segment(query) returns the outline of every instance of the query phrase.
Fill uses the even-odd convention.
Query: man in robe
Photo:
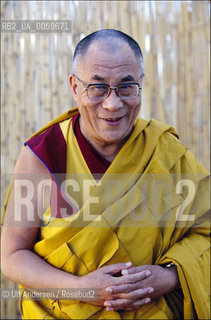
[[[148,121],[138,118],[141,105],[141,98],[144,74],[142,52],[137,42],[129,36],[119,31],[108,29],[92,33],[78,43],[73,57],[73,73],[69,78],[72,94],[77,103],[77,107],[56,118],[32,136],[26,143],[16,163],[13,180],[5,201],[4,226],[2,232],[2,270],[7,277],[20,284],[23,293],[35,289],[58,289],[57,297],[46,299],[29,299],[23,294],[20,301],[23,319],[206,319],[210,319],[209,298],[209,192],[208,173],[181,142],[172,127],[154,120]],[[86,290],[81,299],[66,299],[61,294],[61,289]],[[43,180],[49,185],[49,192],[37,193]],[[94,299],[89,299],[85,294],[94,289]],[[24,208],[19,205],[23,199],[29,199]],[[20,192],[20,183],[25,187]],[[33,195],[29,194],[32,186]]]

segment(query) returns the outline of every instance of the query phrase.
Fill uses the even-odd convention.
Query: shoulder
[[[15,174],[21,174],[40,173],[48,173],[48,171],[44,164],[39,159],[28,146],[25,146],[22,150],[17,160],[14,171]]]
[[[179,138],[170,132],[165,132],[160,138],[157,146],[157,150],[163,162],[168,163],[169,168],[173,171],[177,169],[182,173],[187,173],[192,175],[196,180],[200,180],[200,176],[202,178],[208,175],[209,173],[205,167],[200,163],[196,157],[183,142],[179,140]]]
[[[154,142],[155,146],[155,150],[158,150],[166,153],[175,154],[175,151],[179,148],[180,152],[184,153],[186,151],[187,147],[179,140],[179,136],[174,128],[171,124],[164,123],[154,119],[152,119],[147,122],[145,127],[144,130],[145,135],[152,144]]]
[[[64,173],[66,168],[66,141],[62,130],[59,123],[53,125],[43,132],[33,136],[32,138],[25,142],[25,145],[29,147],[36,156],[40,162],[44,164],[48,168],[49,172],[54,173]]]
[[[200,173],[207,174],[207,170],[202,166],[184,143],[180,140],[178,135],[175,130],[171,125],[163,123],[153,119],[148,123],[148,129],[151,135],[156,135],[158,139],[157,144],[155,149],[154,158],[159,159],[159,163],[161,163],[170,170],[174,168],[184,173],[190,173],[194,174]]]
[[[159,132],[164,134],[168,133],[177,138],[178,140],[179,138],[179,137],[176,131],[172,125],[167,123],[162,122],[154,119],[151,119],[148,124],[148,126],[151,130],[155,130]]]

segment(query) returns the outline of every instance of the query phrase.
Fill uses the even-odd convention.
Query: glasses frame
[[[142,88],[139,84],[140,83],[134,82],[129,82],[120,84],[115,87],[111,87],[109,84],[105,83],[99,83],[87,84],[83,81],[77,76],[74,73],[73,76],[82,83],[84,87],[84,89],[87,93],[87,97],[92,101],[102,101],[104,100],[110,95],[111,91],[111,90],[115,90],[117,96],[122,100],[129,100],[136,99],[138,97],[139,93]],[[109,89],[107,94],[108,95],[103,98],[98,99],[93,99],[89,97],[88,92],[88,88],[96,85],[106,85]],[[128,85],[130,84],[134,84],[138,85],[139,89],[139,90],[136,97],[128,98],[123,98],[119,96],[119,91],[118,91],[120,86],[124,85]],[[84,86],[85,83],[86,86]]]

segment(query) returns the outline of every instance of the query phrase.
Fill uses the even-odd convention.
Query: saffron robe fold
[[[21,300],[22,319],[180,319],[206,319],[210,319],[209,282],[210,267],[209,238],[210,230],[207,215],[209,208],[209,174],[180,141],[171,127],[154,120],[148,121],[137,119],[132,133],[102,178],[97,182],[93,177],[82,155],[71,127],[72,116],[77,113],[77,109],[72,109],[56,119],[34,135],[27,144],[46,166],[50,172],[60,193],[66,201],[59,201],[59,206],[69,207],[73,204],[78,210],[76,214],[58,218],[53,215],[51,206],[44,214],[44,226],[40,226],[40,237],[34,246],[34,251],[51,265],[78,276],[83,276],[103,266],[115,263],[132,261],[133,266],[152,264],[164,264],[172,261],[177,267],[182,294],[176,290],[151,302],[135,311],[108,312],[105,308],[80,301],[56,300],[35,301]],[[63,136],[60,146],[60,155],[66,154],[66,161],[56,153],[58,143],[53,152],[43,152],[43,146],[53,146],[52,130]],[[55,173],[65,174],[66,182],[74,180],[75,189],[68,193],[61,188],[62,178]],[[56,210],[60,209],[57,205]]]

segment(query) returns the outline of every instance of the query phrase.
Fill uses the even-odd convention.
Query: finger
[[[135,290],[128,293],[121,294],[121,298],[126,299],[132,300],[136,301],[147,297],[154,292],[154,289],[151,287],[147,287],[149,288]]]
[[[145,266],[132,267],[128,269],[123,270],[121,271],[122,275],[131,274],[133,274],[143,272],[147,273],[149,276],[151,273],[151,271],[146,268],[149,266],[145,265],[147,266],[143,265]]]
[[[147,278],[152,275],[151,271],[147,270],[136,272],[132,272],[128,271],[131,269],[126,270],[128,269],[125,269],[121,271],[122,275],[125,275],[123,276],[128,275],[139,274],[140,278],[140,280],[143,280]]]
[[[126,307],[130,307],[130,305],[131,305],[133,301],[126,299],[117,299],[115,300],[110,300],[105,302],[104,305],[107,308],[115,310],[124,309]]]
[[[112,275],[121,271],[124,269],[126,270],[132,266],[132,263],[130,262],[126,262],[128,263],[120,263],[114,264],[107,266],[102,267],[103,270],[104,268],[105,273]]]
[[[150,277],[151,273],[150,274],[146,272],[140,272],[138,273],[137,273],[125,275],[116,279],[116,284],[119,285],[129,283],[135,283],[139,281],[142,281],[147,278]]]
[[[112,300],[123,299],[127,299],[136,301],[137,300],[145,298],[154,292],[154,289],[151,287],[149,287],[142,289],[139,287],[135,290],[130,290],[132,291],[128,292],[123,291],[123,293],[112,293],[112,299],[108,300],[110,301]]]
[[[106,288],[106,291],[113,294],[117,293],[115,294],[125,293],[133,291],[137,289],[144,288],[148,287],[147,282],[149,281],[145,280],[151,276],[151,273],[146,272],[142,273],[144,272],[140,273],[140,280],[135,282],[136,283],[128,283],[128,278],[124,277],[126,276],[116,279],[118,280],[115,280],[116,283]],[[124,282],[123,283],[123,284],[120,283]],[[138,276],[139,278],[139,275]]]
[[[125,284],[117,286],[110,286],[106,288],[106,291],[112,293],[112,294],[116,299],[116,295],[130,292],[140,288],[140,286],[138,282],[134,284]]]
[[[132,308],[132,310],[148,303],[151,301],[149,297],[135,301],[128,299],[121,299],[106,301],[104,304],[107,310],[107,311],[116,310],[124,310],[130,308]]]

